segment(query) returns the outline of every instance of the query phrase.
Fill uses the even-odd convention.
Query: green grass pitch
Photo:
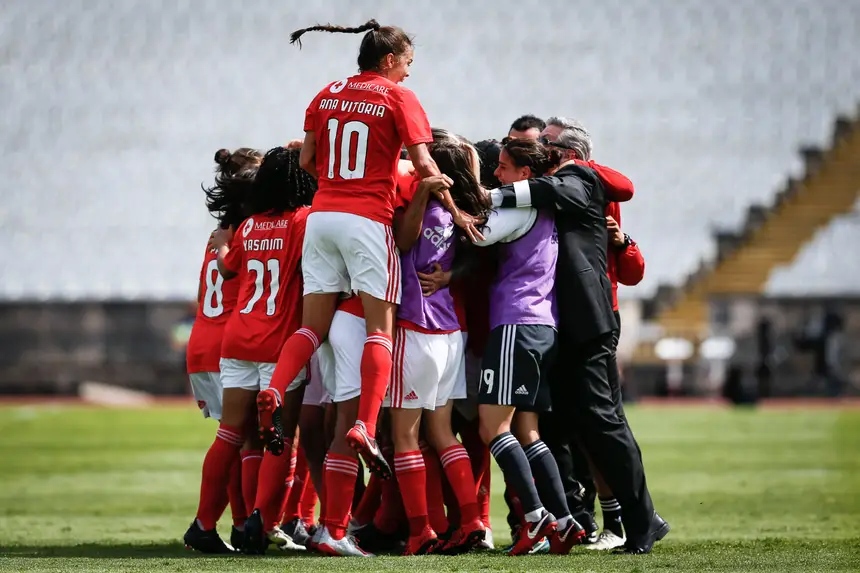
[[[363,560],[270,554],[261,558],[208,558],[185,550],[180,540],[196,509],[201,461],[216,428],[190,405],[131,410],[115,410],[78,406],[0,406],[0,571],[180,571],[205,572],[430,571],[720,572],[739,571],[809,572],[822,571],[860,571],[860,409],[733,410],[709,407],[630,407],[630,418],[643,450],[649,483],[657,507],[674,529],[650,556],[612,556],[577,548],[568,556],[507,557],[499,552],[453,557],[385,557]],[[493,528],[498,546],[508,543],[501,492],[503,481],[493,480]],[[228,535],[230,525],[224,521],[219,529]]]

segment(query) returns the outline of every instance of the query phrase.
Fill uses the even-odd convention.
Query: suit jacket
[[[583,342],[617,329],[612,302],[612,286],[607,274],[607,235],[605,215],[605,190],[595,171],[587,165],[568,164],[559,169],[555,174],[503,186],[493,192],[494,205],[502,207],[531,207],[554,211],[559,240],[559,251],[555,284],[559,315],[559,331],[562,338],[576,342]]]

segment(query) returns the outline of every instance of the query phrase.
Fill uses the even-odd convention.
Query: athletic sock
[[[570,512],[568,508],[562,483],[557,464],[549,449],[542,440],[537,440],[523,449],[528,460],[535,483],[540,498],[550,513],[560,521],[559,530],[564,529],[569,523]]]
[[[287,483],[290,479],[290,470],[292,457],[286,455],[276,456],[266,451],[263,457],[259,472],[258,484],[254,507],[260,510],[265,531],[269,531],[279,524],[285,500],[288,492]],[[289,452],[292,445],[288,440],[285,444],[285,450]]]
[[[442,533],[448,530],[449,524],[445,509],[442,481],[442,467],[435,451],[426,444],[421,443],[421,452],[426,473],[426,489],[425,493],[429,523],[435,531]]]
[[[491,481],[491,472],[488,466],[487,469],[483,472],[481,480],[478,487],[477,498],[482,521],[486,527],[490,527],[490,503]],[[489,456],[489,451],[487,451],[487,456]]]
[[[398,481],[395,474],[393,478],[388,480],[384,480],[382,484],[381,505],[374,518],[373,522],[376,529],[384,534],[393,534],[397,531],[405,516],[405,511]]]
[[[315,520],[316,506],[319,498],[312,480],[308,477],[301,499],[299,507],[299,516],[306,526],[314,525]]]
[[[456,497],[461,512],[461,524],[467,524],[480,519],[474,479],[470,459],[466,450],[462,445],[456,444],[440,452],[440,459],[449,483]]]
[[[531,521],[528,516],[534,516],[534,512],[544,509],[542,505],[535,486],[530,466],[521,445],[510,432],[505,432],[493,439],[489,445],[489,449],[502,471],[507,482],[514,491],[519,499],[527,520]]]
[[[306,327],[302,327],[289,337],[283,346],[270,383],[270,388],[275,388],[282,400],[286,392],[287,388],[309,362],[313,354],[319,347],[321,338],[312,330]]]
[[[365,343],[360,365],[361,385],[361,392],[358,410],[358,420],[362,421],[371,437],[375,437],[377,420],[383,400],[388,388],[392,366],[392,338],[382,333],[375,333],[368,336]]]
[[[228,486],[228,498],[232,516],[233,526],[241,529],[244,525],[244,523],[248,516],[243,496],[241,477],[242,469],[241,456],[237,455],[234,459],[233,465],[231,467],[230,480]]]
[[[258,483],[259,472],[263,457],[263,452],[259,450],[246,450],[241,453],[241,473],[242,493],[246,512],[249,517],[255,508],[256,495]]]
[[[603,516],[604,530],[608,530],[620,537],[624,537],[624,532],[622,522],[622,513],[621,506],[615,498],[600,498],[599,500]]]
[[[297,456],[297,461],[294,473],[292,486],[289,491],[284,508],[284,513],[283,522],[288,523],[301,516],[300,508],[300,504],[309,480],[309,471],[303,449],[300,445],[296,450]]]
[[[356,458],[346,456],[329,452],[326,459],[324,478],[327,495],[325,497],[325,517],[327,528],[333,539],[338,540],[342,539],[346,533],[358,469],[358,462]]]
[[[420,450],[406,452],[395,453],[394,460],[395,470],[400,488],[404,506],[409,523],[410,536],[419,536],[429,524],[426,489],[427,489],[426,471],[423,458]]]
[[[381,504],[382,486],[383,479],[372,473],[361,500],[353,514],[353,520],[360,525],[366,525],[372,521]]]
[[[197,514],[198,525],[204,530],[214,529],[227,504],[227,491],[230,480],[232,466],[244,441],[241,430],[221,424],[216,433],[216,437],[206,454],[203,464],[199,504]]]

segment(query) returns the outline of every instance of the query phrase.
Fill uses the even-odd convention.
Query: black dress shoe
[[[633,537],[628,532],[628,538],[624,546],[614,553],[621,554],[638,555],[650,553],[653,547],[654,543],[663,539],[670,532],[670,526],[666,521],[655,512],[652,518],[650,526],[646,534]]]

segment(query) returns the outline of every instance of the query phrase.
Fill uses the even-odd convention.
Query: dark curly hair
[[[310,205],[317,188],[316,180],[299,165],[300,150],[275,147],[266,153],[258,169],[251,188],[246,195],[245,210],[247,216],[263,213],[280,213],[297,209],[298,207]]]
[[[240,148],[232,152],[226,149],[220,149],[215,153],[216,173],[214,186],[210,187],[201,186],[206,196],[206,206],[211,215],[217,219],[222,229],[238,225],[245,217],[244,201],[246,193],[251,186],[263,157],[262,152],[251,148]]]

